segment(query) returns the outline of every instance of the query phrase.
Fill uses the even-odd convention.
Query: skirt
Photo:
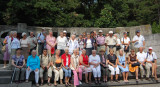
[[[119,65],[120,66],[118,66],[122,73],[125,72],[129,72],[129,69],[127,65],[126,68],[123,68],[123,67]]]

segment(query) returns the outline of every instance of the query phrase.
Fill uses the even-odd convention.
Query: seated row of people
[[[72,55],[69,55],[69,51],[66,47],[65,52],[61,57],[60,54],[60,50],[56,50],[55,55],[49,56],[46,49],[43,50],[43,54],[39,56],[36,55],[36,50],[32,50],[32,55],[29,56],[27,60],[27,64],[26,65],[25,62],[25,60],[23,55],[21,55],[21,50],[19,47],[16,51],[16,56],[15,54],[12,58],[12,64],[14,67],[12,68],[16,70],[15,79],[17,83],[19,80],[19,75],[20,77],[20,81],[24,81],[25,78],[27,83],[31,72],[33,71],[35,72],[35,76],[36,86],[39,86],[39,76],[41,79],[41,84],[42,86],[44,82],[43,79],[43,73],[47,71],[48,79],[48,85],[51,86],[50,80],[52,77],[52,70],[54,73],[54,85],[57,86],[57,82],[60,77],[60,84],[63,84],[63,71],[65,74],[65,84],[66,86],[71,85],[69,81],[71,77],[72,77],[71,72],[73,72],[74,80],[74,86],[76,86],[80,84],[82,80],[82,73],[86,74],[85,75],[85,80],[86,84],[91,83],[91,79],[92,73],[95,80],[95,84],[101,84],[100,79],[101,81],[101,73],[103,77],[103,82],[107,82],[108,76],[110,71],[111,76],[110,80],[113,81],[114,74],[115,76],[115,81],[118,82],[118,75],[120,74],[120,70],[122,73],[124,82],[128,82],[128,76],[129,72],[135,72],[136,76],[136,82],[138,82],[138,68],[140,68],[141,75],[141,79],[143,79],[144,73],[144,69],[146,69],[147,70],[146,79],[149,80],[150,70],[151,67],[152,69],[152,78],[153,76],[158,83],[156,72],[157,67],[156,63],[157,58],[155,53],[153,52],[152,51],[152,47],[150,47],[148,52],[147,53],[143,52],[143,48],[141,46],[137,55],[133,49],[131,50],[131,54],[128,55],[128,57],[124,54],[123,50],[119,50],[119,56],[115,55],[113,49],[110,49],[108,55],[105,55],[105,50],[101,48],[99,55],[96,54],[96,50],[92,50],[92,54],[88,57],[86,54],[86,50],[84,49],[83,48],[82,53],[83,54],[79,55],[79,51],[75,48]],[[26,79],[25,76],[25,72],[26,71]],[[25,70],[25,64],[26,68]],[[88,79],[89,76],[89,81]]]

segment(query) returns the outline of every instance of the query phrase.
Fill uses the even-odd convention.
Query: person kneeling
[[[44,72],[47,72],[48,74],[47,73],[48,77],[48,85],[51,86],[50,81],[51,76],[52,78],[52,70],[50,66],[50,57],[47,53],[47,49],[44,49],[43,52],[43,54],[39,56],[40,60],[40,64],[41,66],[40,71],[41,85],[42,87],[43,83],[43,76]]]
[[[25,67],[24,69],[25,63],[25,59],[23,55],[21,55],[21,50],[23,49],[19,48],[17,49],[16,50],[16,55],[12,56],[12,65],[14,70],[15,68],[15,74],[13,78],[15,77],[15,81],[16,83],[21,82],[24,81],[25,77]],[[19,75],[20,77],[20,81],[19,80]]]
[[[123,50],[119,50],[118,62],[118,66],[120,69],[123,75],[123,78],[124,82],[128,82],[128,78],[129,70],[127,65],[127,61],[125,56],[123,52]]]
[[[40,60],[38,56],[36,54],[36,50],[32,50],[32,55],[28,57],[27,61],[27,65],[26,76],[26,81],[27,83],[31,72],[34,71],[35,72],[35,76],[36,86],[39,86],[38,82],[39,80],[39,74],[40,64]]]
[[[89,56],[89,62],[91,69],[92,69],[95,80],[95,84],[99,83],[100,85],[101,72],[101,68],[100,64],[101,60],[100,62],[100,56],[98,55],[96,55],[96,50],[92,50],[92,55]],[[98,78],[98,83],[97,81]]]

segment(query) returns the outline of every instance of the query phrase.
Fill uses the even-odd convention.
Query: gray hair
[[[81,50],[86,52],[86,50],[85,49]]]
[[[96,52],[96,50],[92,50],[92,52]]]
[[[36,50],[32,50],[32,54],[34,52],[36,52]]]
[[[24,35],[27,35],[24,31],[22,34],[22,38]]]
[[[69,48],[67,47],[63,50],[69,50]]]
[[[13,31],[12,30],[13,34],[17,34],[17,31]]]

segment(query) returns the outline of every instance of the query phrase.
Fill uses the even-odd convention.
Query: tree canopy
[[[22,23],[26,23],[31,26],[42,26],[63,27],[100,27],[104,28],[109,27],[133,26],[147,24],[153,24],[155,29],[160,29],[159,24],[160,26],[160,0],[0,0],[0,24],[14,25],[20,22]],[[157,33],[156,32],[160,31],[160,30],[156,30],[153,32]]]

